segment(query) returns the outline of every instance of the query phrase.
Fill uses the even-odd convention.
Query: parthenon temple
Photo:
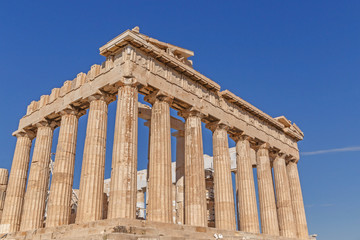
[[[143,34],[136,27],[122,33],[100,48],[100,54],[107,59],[100,65],[93,65],[87,73],[79,73],[73,80],[64,82],[63,86],[52,89],[51,94],[41,96],[40,100],[31,102],[24,117],[20,119],[18,128],[13,134],[17,139],[10,173],[5,169],[0,169],[0,239],[166,239],[268,239],[272,240],[303,239],[314,239],[309,236],[298,170],[299,154],[297,142],[303,139],[303,134],[297,125],[283,116],[273,118],[228,90],[222,90],[219,85],[193,68],[192,51],[160,41]],[[116,110],[111,166],[111,178],[105,180],[105,160],[107,136],[108,105],[116,100]],[[139,118],[144,119],[149,130],[148,143],[148,168],[138,172],[138,150],[142,148],[138,141]],[[84,148],[82,152],[77,151],[78,119],[88,113]],[[83,156],[79,189],[73,189],[75,155]],[[203,129],[212,131],[212,156],[204,155]],[[51,152],[55,128],[59,128],[56,152]],[[172,154],[171,143],[176,139],[176,154]],[[235,148],[229,148],[229,141],[235,141]],[[139,94],[144,96],[140,102]]]

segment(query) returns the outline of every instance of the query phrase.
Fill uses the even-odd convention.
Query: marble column
[[[304,206],[302,193],[297,164],[296,162],[290,161],[287,165],[287,171],[289,183],[291,199],[294,218],[297,232],[297,237],[301,239],[307,239],[309,238],[306,218]]]
[[[221,229],[232,230],[236,230],[235,210],[234,201],[233,188],[231,172],[231,161],[229,151],[227,128],[226,124],[216,124],[210,127],[213,131],[213,154],[214,176],[214,184],[215,206],[215,227]]]
[[[4,209],[2,215],[1,223],[3,231],[8,232],[14,232],[19,231],[20,227],[21,217],[25,192],[27,177],[32,141],[35,135],[32,133],[23,131],[16,134],[17,140],[16,146],[13,158],[11,170],[8,183],[6,196],[4,204]]]
[[[184,131],[180,130],[172,134],[176,137],[176,211],[177,209],[176,218],[176,223],[179,224],[184,224],[184,187],[185,179],[184,181],[185,175],[185,144]]]
[[[258,180],[259,202],[260,207],[261,229],[263,234],[275,235],[275,236],[279,235],[279,229],[275,199],[274,188],[273,184],[272,171],[270,162],[269,151],[269,144],[264,144],[259,147],[257,154],[257,176]]]
[[[116,117],[114,139],[113,147],[112,166],[109,200],[108,217],[109,219],[116,218],[127,218],[136,219],[136,205],[137,183],[137,146],[138,124],[138,91],[133,79],[130,78],[125,80],[124,85],[118,89],[118,95]]]
[[[171,142],[170,113],[170,105],[172,98],[158,94],[156,97],[150,96],[145,99],[153,104],[151,118],[150,149],[148,185],[147,193],[148,195],[147,220],[170,223],[172,222],[172,201],[171,197],[172,191]]]
[[[196,226],[207,226],[207,210],[205,176],[204,166],[203,147],[201,121],[202,115],[199,111],[193,110],[181,112],[180,115],[185,118],[185,206],[184,204],[185,212],[185,224]]]
[[[259,233],[259,222],[257,204],[252,164],[250,154],[250,146],[249,137],[245,135],[241,136],[234,136],[232,137],[236,143],[236,152],[237,172],[236,176],[237,186],[237,191],[239,220],[239,230],[246,232]]]
[[[72,192],[74,173],[75,158],[78,126],[78,119],[84,112],[80,112],[76,109],[70,106],[61,112],[61,125],[59,133],[57,147],[55,157],[55,163],[52,178],[48,203],[46,225],[48,227],[52,227],[69,224],[70,223],[71,207]]]
[[[285,156],[283,153],[279,153],[275,158],[273,162],[274,178],[275,185],[276,201],[278,218],[280,235],[285,237],[294,238],[296,237],[296,231],[293,213],[290,193],[289,182],[287,174]]]
[[[8,180],[8,170],[6,169],[0,168],[0,220],[1,222],[2,215],[4,204],[5,199],[6,191]]]
[[[113,99],[106,94],[99,94],[89,97],[90,104],[87,127],[84,149],[80,185],[78,206],[77,210],[76,223],[84,223],[102,219],[103,215],[103,204],[104,182],[104,170],[105,164],[106,142],[107,122],[108,110],[108,103]]]
[[[25,231],[41,228],[44,226],[44,218],[47,194],[48,194],[50,169],[49,167],[50,161],[53,136],[53,128],[52,124],[44,120],[37,124],[37,132],[35,145],[33,153],[26,193],[25,194],[20,230]]]

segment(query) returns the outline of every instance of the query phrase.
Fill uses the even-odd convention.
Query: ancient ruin
[[[93,65],[88,73],[80,73],[71,81],[65,81],[62,87],[52,89],[51,94],[41,96],[40,100],[31,102],[24,117],[20,120],[18,130],[13,134],[17,139],[10,175],[4,170],[0,170],[0,239],[215,239],[309,239],[303,200],[298,171],[299,152],[297,144],[304,136],[300,129],[283,116],[273,118],[229,91],[220,89],[220,85],[193,69],[192,62],[188,58],[194,55],[192,51],[160,41],[140,33],[137,27],[119,35],[100,48],[100,54],[107,59],[102,65]],[[111,179],[104,181],[104,173],[107,131],[108,104],[117,100],[117,105],[112,158]],[[78,121],[87,111],[88,119],[79,190],[73,190],[75,154],[81,154],[76,151]],[[138,133],[138,118],[145,119],[150,131],[149,138],[149,160],[148,169],[138,173],[137,169]],[[210,167],[203,166],[209,162],[203,154],[202,122],[212,131],[213,152]],[[56,127],[60,128],[53,169],[49,170],[53,132]],[[175,129],[176,145],[176,163],[172,164],[171,147],[171,129]],[[236,142],[236,148],[229,151],[228,136]],[[139,93],[145,96],[146,105],[137,102]],[[253,168],[256,168],[258,193],[255,188]],[[170,107],[178,112],[179,118],[170,116]],[[232,170],[237,176],[233,187]],[[30,152],[34,139],[34,147],[30,163]],[[53,177],[49,188],[50,173]],[[235,187],[236,198],[232,195]]]

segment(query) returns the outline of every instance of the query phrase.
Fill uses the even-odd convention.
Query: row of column
[[[265,143],[257,147],[257,160],[256,164],[258,188],[261,226],[261,232],[265,234],[277,235],[294,238],[308,239],[308,231],[297,166],[295,162],[290,161],[286,164],[285,154],[281,153],[277,153],[275,158],[272,163],[274,175],[274,182],[272,173],[271,162],[269,154],[269,145]],[[241,231],[254,232],[259,233],[259,226],[255,188],[252,164],[250,158],[250,138],[246,136],[236,136],[232,138],[236,141],[237,159],[237,189],[239,221],[239,227]]]
[[[49,164],[54,125],[44,120],[38,124],[34,149],[26,194],[25,189],[31,145],[34,135],[28,132],[18,133],[17,141],[1,224],[9,224],[9,232],[42,228],[49,177]],[[136,218],[137,170],[138,94],[136,84],[132,78],[127,78],[119,88],[114,139],[108,218]],[[274,172],[276,192],[276,203],[274,192],[268,147],[264,144],[258,151],[257,163],[261,224],[263,233],[293,237],[297,233],[300,238],[307,235],[306,223],[299,179],[295,163],[289,163],[286,167],[284,155],[279,155],[274,162]],[[152,105],[149,157],[149,172],[147,220],[173,223],[173,214],[171,168],[171,143],[170,110],[172,98],[159,92],[144,98]],[[90,104],[81,175],[79,199],[76,222],[81,223],[102,219],[103,187],[105,159],[108,103],[114,98],[101,92],[89,98]],[[183,171],[184,177],[177,179],[177,188],[184,188],[183,222],[188,225],[207,226],[205,180],[201,123],[202,115],[197,109],[190,109],[179,114],[185,118],[184,141],[177,144],[184,146],[184,154],[178,153],[179,172]],[[61,123],[55,161],[55,165],[48,204],[46,226],[57,226],[69,223],[77,135],[78,119],[84,112],[70,107],[62,112]],[[213,133],[215,211],[217,228],[235,230],[235,213],[228,142],[227,125],[222,123],[208,124]],[[237,152],[239,212],[240,231],[259,232],[255,190],[250,157],[250,142],[245,136],[234,136]]]

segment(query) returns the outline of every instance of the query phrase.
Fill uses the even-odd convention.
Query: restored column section
[[[151,119],[150,148],[148,187],[147,194],[148,192],[147,220],[161,222],[172,223],[172,187],[171,164],[171,144],[170,111],[170,105],[172,99],[162,94],[158,94],[155,96],[149,96],[145,99],[153,103]]]
[[[279,228],[277,214],[275,199],[273,182],[269,154],[269,144],[264,144],[260,146],[257,152],[257,173],[258,183],[260,210],[261,225],[262,233],[272,235],[279,235]]]
[[[43,120],[37,126],[37,132],[35,145],[33,153],[26,193],[25,194],[24,203],[20,228],[21,231],[26,231],[41,228],[44,226],[45,203],[48,192],[50,171],[49,167],[51,154],[51,149],[53,137],[53,127],[50,122]]]
[[[185,207],[185,224],[197,226],[207,226],[207,209],[206,196],[205,173],[204,168],[203,145],[202,139],[201,118],[202,116],[200,112],[195,110],[190,110],[179,114],[185,118]]]
[[[78,125],[78,118],[85,113],[81,110],[81,112],[70,106],[61,112],[61,125],[58,138],[58,141],[55,158],[55,164],[53,172],[48,204],[46,224],[47,227],[51,227],[63,225],[70,223],[71,205],[72,192],[74,172],[75,159]]]
[[[231,172],[231,163],[229,151],[228,138],[227,131],[228,127],[224,124],[215,124],[210,127],[213,131],[213,148],[214,180],[215,208],[215,227],[221,229],[236,230],[235,211],[234,201]]]
[[[249,137],[245,135],[241,136],[235,136],[231,137],[236,141],[236,151],[237,173],[236,177],[238,194],[237,195],[238,199],[239,225],[239,230],[246,232],[259,233],[259,222],[257,204],[255,188],[252,164],[250,154],[250,146]]]
[[[0,220],[1,222],[2,215],[4,204],[5,199],[6,191],[8,180],[8,170],[6,169],[0,168]]]
[[[184,187],[185,179],[184,181],[185,175],[185,144],[184,131],[180,130],[172,134],[176,137],[176,207],[177,211],[176,216],[176,223],[179,224],[184,224],[184,201],[185,201],[184,197],[185,185]]]
[[[283,153],[279,153],[276,157],[273,163],[276,194],[276,200],[278,219],[279,225],[280,235],[291,238],[296,238],[296,232],[294,219],[291,201],[289,182],[286,169],[285,155]]]
[[[103,211],[102,213],[104,186],[104,167],[105,163],[106,141],[107,121],[108,111],[108,103],[114,99],[108,96],[110,95],[99,93],[89,98],[90,104],[87,128],[84,150],[81,177],[80,181],[79,198],[76,221],[78,223],[89,222],[102,219]]]
[[[137,218],[140,219],[145,219],[145,204],[144,189],[139,189],[141,190],[137,190],[137,201],[136,205],[138,209],[138,213]]]
[[[287,165],[287,171],[289,183],[293,211],[295,223],[297,231],[297,234],[298,238],[304,239],[308,239],[308,231],[306,218],[304,206],[302,193],[300,181],[298,172],[297,163],[290,161]]]
[[[15,136],[17,137],[17,141],[15,150],[10,174],[8,183],[6,196],[4,204],[4,209],[2,214],[1,225],[1,229],[3,233],[10,232],[14,232],[19,231],[23,204],[25,192],[29,162],[30,158],[30,152],[33,139],[35,135],[30,132],[21,131],[23,132],[18,132]]]
[[[172,184],[172,223],[176,224],[176,184],[174,184],[176,183]]]
[[[137,184],[137,146],[138,124],[138,92],[134,78],[125,78],[124,85],[119,88],[118,93],[118,97],[116,117],[114,139],[111,177],[108,214],[108,219],[117,218],[136,218],[136,206]]]

